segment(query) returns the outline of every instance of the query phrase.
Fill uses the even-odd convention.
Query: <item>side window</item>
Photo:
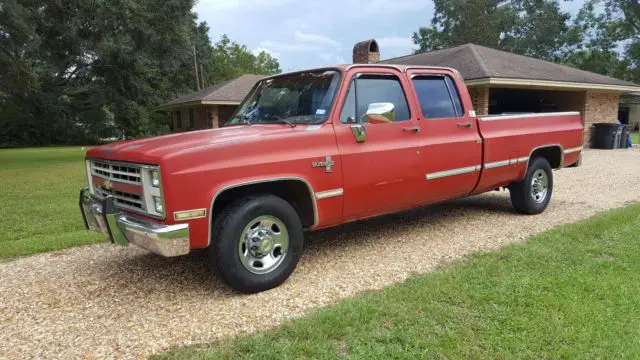
[[[463,112],[458,92],[453,81],[449,76],[436,75],[434,76],[417,76],[413,78],[413,82],[420,104],[423,116],[428,119],[439,118],[453,118],[462,116]]]
[[[364,74],[358,76],[352,80],[347,94],[340,118],[342,123],[385,123],[401,121],[405,121],[410,119],[410,112],[406,97],[399,79],[393,75],[372,75]]]

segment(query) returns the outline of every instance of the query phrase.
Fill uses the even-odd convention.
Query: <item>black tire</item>
[[[294,270],[300,258],[303,246],[303,225],[297,212],[291,204],[279,197],[271,195],[255,195],[239,199],[225,207],[214,222],[211,245],[209,249],[210,258],[217,272],[225,283],[237,291],[244,293],[255,293],[273,288],[283,283]],[[281,262],[268,273],[258,274],[251,271],[244,265],[239,252],[239,247],[243,246],[240,240],[245,229],[253,220],[265,216],[274,217],[284,225],[288,234],[288,247]]]
[[[545,158],[539,157],[531,158],[525,177],[522,181],[512,183],[509,187],[512,205],[516,211],[523,214],[532,215],[542,213],[547,207],[551,198],[553,190],[553,172],[549,163]],[[545,172],[547,181],[547,190],[546,195],[542,199],[534,197],[532,190],[534,186],[534,176],[542,174],[539,172]]]

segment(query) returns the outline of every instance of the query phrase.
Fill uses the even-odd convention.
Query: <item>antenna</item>
[[[199,76],[198,71],[198,67],[196,51],[196,47],[194,44],[193,49],[194,64],[195,72],[196,84],[196,88],[198,91],[201,90]]]
[[[200,64],[200,74],[201,84],[201,88],[204,89],[206,88],[205,83],[205,79],[203,70],[203,66],[204,65]]]

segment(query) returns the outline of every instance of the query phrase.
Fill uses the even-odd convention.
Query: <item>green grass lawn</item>
[[[104,236],[84,230],[78,204],[79,189],[86,184],[84,165],[85,152],[79,147],[65,147],[63,148],[5,149],[0,151],[0,259],[10,257],[60,249],[78,245],[93,243],[104,240]]]
[[[631,134],[633,144],[639,144],[640,137],[640,133],[636,132]]]
[[[469,259],[378,292],[367,293],[315,312],[308,316],[288,322],[273,330],[209,345],[183,348],[157,355],[156,359],[295,359],[310,358],[399,359],[554,359],[558,358],[591,359],[636,358],[640,352],[640,205],[633,205],[580,223],[553,229],[530,239],[525,243],[508,246],[503,251],[473,254]]]

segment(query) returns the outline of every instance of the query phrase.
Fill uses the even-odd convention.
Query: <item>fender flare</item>
[[[560,151],[560,160],[558,169],[562,169],[564,166],[564,149],[562,145],[558,144],[548,144],[544,145],[538,146],[532,149],[528,157],[528,158],[524,172],[523,180],[528,170],[528,167],[531,161],[532,156],[535,151],[548,148],[558,148]]]
[[[223,193],[228,190],[244,186],[248,186],[258,184],[285,181],[297,181],[302,183],[307,187],[313,210],[313,223],[310,228],[312,229],[319,224],[319,218],[316,195],[310,182],[304,178],[297,176],[281,176],[283,177],[264,178],[242,181],[235,183],[227,184],[219,188],[212,197],[209,208],[208,225],[208,233],[207,246],[210,246],[213,224],[213,211],[216,199]]]

